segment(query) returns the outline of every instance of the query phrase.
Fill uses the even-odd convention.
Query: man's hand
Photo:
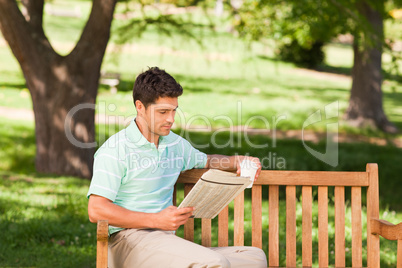
[[[180,226],[186,223],[188,219],[192,216],[194,209],[193,207],[179,208],[178,208],[174,206],[170,206],[156,214],[155,227],[157,229],[172,231],[173,231],[177,230]]]
[[[262,166],[260,162],[259,158],[255,157],[245,156],[236,156],[236,160],[237,174],[240,175],[241,171],[241,165],[240,165],[242,161],[247,160],[251,161],[256,164],[256,165],[258,169],[255,176],[254,181],[256,181],[258,177],[261,172]]]

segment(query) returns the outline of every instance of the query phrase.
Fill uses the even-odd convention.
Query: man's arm
[[[229,171],[233,171],[236,170],[239,175],[241,171],[240,164],[241,162],[246,159],[256,163],[258,169],[256,173],[256,175],[254,179],[255,180],[257,179],[261,171],[262,166],[259,159],[257,157],[243,156],[236,155],[234,156],[230,156],[214,154],[215,155],[207,155],[207,163],[205,167],[205,168],[212,169],[217,169]]]
[[[96,195],[91,195],[89,199],[88,208],[88,213],[90,221],[94,223],[100,220],[108,220],[110,225],[123,228],[131,228],[144,229],[149,228],[174,231],[184,224],[192,214],[194,208],[191,207],[178,209],[177,207],[171,206],[157,213],[147,213],[128,210],[115,204],[110,200],[104,197]]]

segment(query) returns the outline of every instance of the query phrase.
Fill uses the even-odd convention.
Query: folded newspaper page
[[[193,218],[202,218],[213,219],[240,193],[248,186],[250,185],[250,177],[239,177],[232,173],[214,169],[211,169],[204,173],[180,205],[179,208],[188,207],[194,207]]]

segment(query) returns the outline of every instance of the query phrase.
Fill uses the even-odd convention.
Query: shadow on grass
[[[23,89],[27,87],[26,84],[18,83],[0,83],[0,87],[3,88],[8,88],[19,89]]]
[[[323,73],[339,74],[344,75],[350,76],[352,71],[352,68],[350,67],[345,67],[333,66],[326,64],[322,64],[313,69],[314,70]]]
[[[34,164],[35,150],[35,138],[33,129],[30,127],[21,125],[19,126],[13,125],[8,127],[6,124],[0,127],[0,144],[2,144],[2,151],[0,152],[1,158],[2,163],[0,165],[7,166],[7,170],[20,173],[31,173],[35,172]]]
[[[332,66],[325,63],[323,63],[314,68],[310,68],[308,69],[323,73],[337,74],[350,76],[352,72],[352,67],[348,67]],[[390,73],[386,68],[382,72],[385,80],[393,81],[398,83],[402,83],[402,76],[400,75]],[[273,63],[282,63],[284,62],[274,57],[270,57],[265,55],[257,55],[257,58],[266,61]],[[287,63],[293,64],[295,67],[296,65],[290,62]],[[307,68],[304,66],[302,66],[302,68]]]
[[[87,220],[86,214],[83,210],[85,199],[73,198],[74,194],[66,194],[62,197],[48,197],[41,192],[42,188],[52,189],[52,185],[42,185],[39,178],[34,178],[31,182],[24,179],[14,179],[10,180],[12,186],[1,181],[2,195],[0,199],[0,228],[8,231],[0,232],[0,267],[7,267],[89,267],[94,267],[95,226]],[[55,189],[53,195],[62,194]]]
[[[0,227],[8,231],[0,233],[0,238],[2,242],[0,246],[0,266],[6,267],[95,267],[95,258],[96,232],[94,223],[84,228],[79,227],[83,223],[68,224],[64,221],[60,220],[42,218],[22,222],[8,221],[1,221]],[[88,239],[88,232],[92,234],[91,239]],[[86,229],[86,232],[81,232],[82,229]],[[52,226],[58,226],[56,229]]]

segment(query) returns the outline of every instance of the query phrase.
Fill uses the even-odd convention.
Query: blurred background
[[[187,139],[196,147],[205,152],[231,155],[246,154],[259,157],[264,169],[364,171],[367,163],[379,163],[381,218],[396,224],[402,221],[402,208],[399,195],[402,191],[402,1],[368,0],[340,1],[212,0],[77,1],[73,0],[23,1],[0,0],[0,228],[0,267],[95,267],[96,243],[96,226],[88,221],[86,193],[90,182],[94,152],[108,137],[125,128],[136,115],[131,93],[136,76],[150,67],[157,66],[168,71],[183,87],[184,93],[180,98],[174,131]],[[396,267],[396,243],[381,241],[381,267]],[[246,197],[246,244],[251,242],[251,207],[248,191]],[[314,256],[317,265],[317,214],[313,216]],[[351,229],[346,229],[347,264],[351,262]],[[347,189],[346,221],[350,221],[350,193]],[[266,212],[263,221],[264,235],[268,236],[268,218]],[[267,212],[268,191],[264,191],[264,211]],[[333,236],[330,240],[330,264],[333,259]],[[301,228],[298,228],[298,250],[301,249]],[[280,243],[280,251],[285,253],[285,243]],[[287,263],[283,254],[280,265]],[[284,241],[284,229],[279,240]],[[280,208],[285,209],[284,200]]]

